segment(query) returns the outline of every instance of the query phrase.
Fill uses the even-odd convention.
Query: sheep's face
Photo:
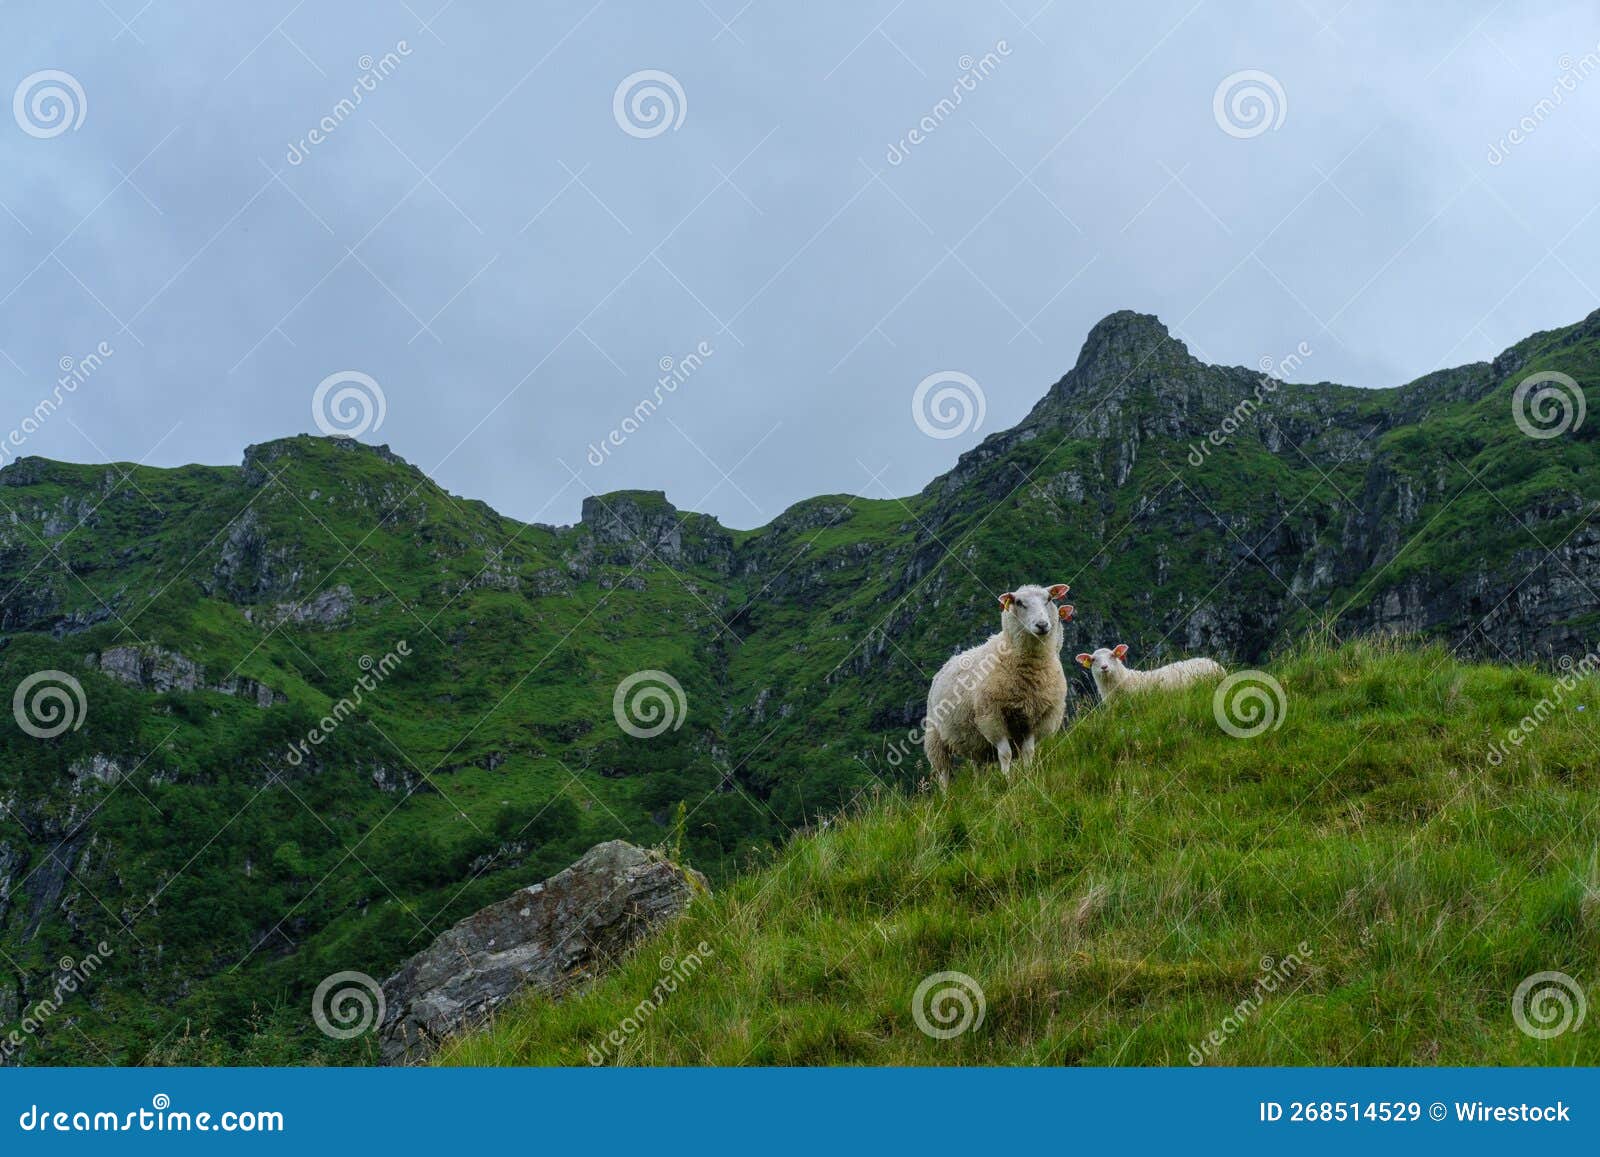
[[[1075,657],[1080,665],[1098,675],[1108,675],[1114,670],[1121,670],[1128,650],[1127,645],[1123,644],[1113,648],[1100,648],[1091,653],[1081,653]]]
[[[1008,634],[1035,640],[1060,639],[1059,623],[1070,620],[1071,611],[1069,607],[1056,608],[1055,600],[1065,596],[1068,588],[1064,583],[1048,588],[1031,585],[1020,587],[1001,596],[1003,630]]]

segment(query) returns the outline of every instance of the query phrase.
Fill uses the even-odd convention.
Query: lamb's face
[[[1030,585],[1021,587],[1001,597],[1002,611],[1002,626],[1006,633],[1041,641],[1053,638],[1059,641],[1063,611],[1056,607],[1054,600],[1067,594],[1066,586],[1061,584],[1051,588]]]
[[[1114,672],[1123,670],[1123,660],[1128,652],[1125,644],[1114,648],[1099,648],[1091,653],[1077,655],[1079,664],[1089,670],[1098,677],[1106,676]]]

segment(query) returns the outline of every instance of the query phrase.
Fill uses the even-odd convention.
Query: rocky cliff
[[[883,501],[834,494],[801,502],[758,531],[735,533],[651,490],[591,495],[576,526],[525,525],[442,489],[385,447],[298,436],[248,448],[242,467],[80,466],[26,457],[0,470],[0,676],[8,696],[47,676],[71,711],[62,729],[18,706],[0,745],[0,1028],[22,1022],[52,985],[52,965],[110,937],[120,948],[101,978],[19,1046],[27,1059],[104,1060],[81,1044],[86,1035],[117,1062],[350,1057],[307,1024],[303,1001],[325,975],[348,968],[388,976],[454,924],[613,838],[651,847],[669,838],[715,881],[867,790],[916,787],[924,772],[907,730],[919,721],[928,679],[945,657],[994,628],[994,595],[1021,581],[1070,582],[1078,612],[1069,647],[1129,643],[1136,666],[1196,652],[1247,666],[1308,633],[1419,632],[1473,655],[1549,662],[1592,649],[1600,629],[1600,454],[1582,388],[1600,379],[1600,317],[1529,338],[1496,358],[1383,391],[1283,381],[1315,366],[1310,350],[1259,368],[1207,366],[1151,316],[1118,312],[1088,333],[1076,362],[1015,428],[989,436],[919,494]],[[629,679],[660,694],[640,700],[618,692]],[[1528,379],[1560,387],[1541,403]]]

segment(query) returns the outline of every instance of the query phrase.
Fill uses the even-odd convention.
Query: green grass
[[[1333,650],[1308,645],[1270,669],[1285,691],[1282,727],[1251,739],[1230,737],[1215,723],[1210,688],[1088,711],[1007,786],[994,771],[960,774],[949,796],[876,791],[828,824],[792,840],[774,863],[699,903],[607,978],[560,1002],[531,996],[443,1050],[438,1061],[456,1065],[579,1065],[651,995],[665,955],[682,961],[703,941],[705,965],[609,1053],[634,1065],[1013,1064],[1180,1065],[1216,1030],[1207,1064],[1600,1064],[1600,1027],[1592,1023],[1544,1042],[1522,1034],[1511,1017],[1511,994],[1530,973],[1556,969],[1590,986],[1600,975],[1600,734],[1600,681],[1581,681],[1507,758],[1490,763],[1491,745],[1555,689],[1554,677],[1530,668],[1458,665],[1442,650],[1363,641]],[[970,975],[985,994],[984,1022],[951,1040],[932,1039],[915,1027],[912,995],[924,976],[953,969]],[[1259,987],[1264,956],[1283,962],[1300,960],[1270,993]]]
[[[48,741],[0,726],[0,946],[0,1035],[50,982],[52,963],[110,935],[128,940],[93,987],[29,1042],[26,1063],[262,1063],[369,1059],[321,1035],[305,1013],[318,981],[335,970],[386,976],[451,922],[563,867],[600,839],[660,842],[681,803],[686,854],[719,887],[774,862],[779,845],[873,787],[913,790],[920,762],[899,751],[940,661],[995,628],[995,593],[1022,580],[1073,584],[1069,651],[1127,641],[1140,665],[1199,650],[1244,663],[1277,654],[1326,615],[1343,636],[1390,626],[1393,601],[1439,638],[1487,653],[1562,654],[1600,630],[1600,611],[1570,597],[1562,557],[1580,572],[1584,524],[1600,501],[1597,422],[1536,442],[1513,424],[1510,395],[1527,372],[1557,368],[1595,389],[1600,366],[1600,317],[1525,340],[1495,363],[1449,369],[1397,390],[1288,386],[1195,468],[1188,450],[1258,386],[1253,371],[1202,366],[1167,342],[1128,382],[1117,367],[1091,367],[1046,399],[1026,436],[999,433],[921,493],[891,500],[819,495],[757,529],[734,532],[651,491],[617,492],[604,501],[649,516],[683,551],[663,564],[607,525],[528,526],[445,491],[380,447],[302,436],[252,446],[243,466],[166,469],[14,461],[0,475],[0,691],[43,669],[76,673],[90,703],[85,726]],[[178,651],[221,676],[256,678],[288,698],[266,709],[213,692],[159,695],[127,687],[95,669],[94,654],[139,641]],[[648,741],[625,734],[612,716],[613,689],[640,670],[668,670],[688,694],[682,729]],[[304,767],[289,766],[284,753],[400,638],[413,654]],[[1339,775],[1372,778],[1356,796],[1386,825],[1430,818],[1413,779],[1390,784],[1365,762],[1391,740],[1380,732]],[[1089,720],[1090,761],[1040,769],[1066,814],[1097,823],[1084,790],[1119,740]],[[352,594],[348,619],[271,627],[275,609],[345,584]],[[1163,808],[1207,799],[1228,815],[1246,790],[1208,794],[1206,760],[1164,786]],[[129,789],[84,782],[73,769],[100,755],[130,770]],[[47,886],[58,849],[73,867],[59,894]],[[1107,858],[1082,889],[1132,869]],[[1228,756],[1254,760],[1276,749],[1263,740]],[[1130,791],[1142,773],[1131,759],[1117,782]]]

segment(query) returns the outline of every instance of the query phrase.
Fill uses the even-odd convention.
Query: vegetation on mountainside
[[[1597,1064],[1600,1039],[1592,1024],[1542,1041],[1518,1030],[1511,998],[1526,976],[1558,970],[1591,987],[1600,971],[1600,678],[1572,678],[1557,694],[1555,676],[1526,667],[1461,665],[1441,649],[1363,642],[1335,649],[1305,646],[1270,669],[1282,688],[1273,730],[1238,739],[1217,725],[1211,687],[1128,700],[1083,714],[1008,786],[993,770],[959,776],[949,796],[876,790],[818,829],[792,841],[777,861],[697,905],[609,976],[558,1002],[530,996],[439,1053],[442,1064],[833,1065],[1017,1064],[1188,1065]],[[696,967],[659,1006],[647,1003],[665,965],[695,955]],[[919,983],[940,971],[968,976],[937,983],[923,1001],[924,1018],[948,1040],[920,1031],[914,1011]],[[1504,737],[1549,699],[1520,746]]]
[[[649,491],[594,496],[573,528],[523,524],[449,494],[383,448],[302,436],[251,447],[242,467],[75,466],[26,457],[0,469],[0,690],[49,669],[79,680],[88,706],[80,728],[46,740],[0,726],[0,1037],[53,993],[58,963],[105,941],[116,949],[94,981],[25,1038],[28,1063],[352,1061],[369,1054],[318,1034],[307,1015],[312,989],[329,973],[357,969],[381,979],[455,920],[563,867],[604,838],[658,844],[681,812],[675,843],[719,888],[771,862],[784,842],[870,791],[914,791],[924,771],[908,735],[938,663],[994,627],[995,592],[1019,581],[1070,582],[1079,612],[1067,648],[1130,642],[1135,666],[1196,650],[1252,664],[1328,616],[1341,634],[1422,626],[1468,653],[1553,658],[1600,627],[1600,610],[1584,591],[1600,477],[1594,420],[1549,441],[1525,438],[1511,420],[1511,391],[1535,368],[1600,377],[1600,317],[1522,342],[1495,363],[1446,371],[1396,391],[1284,385],[1197,467],[1186,456],[1258,384],[1251,372],[1200,365],[1150,319],[1120,314],[1095,328],[1081,361],[1020,428],[993,435],[920,495],[884,501],[831,495],[799,503],[762,529],[732,532]],[[132,646],[202,664],[206,686],[251,679],[282,697],[263,708],[245,694],[130,686],[100,668],[107,653]],[[625,734],[612,714],[614,688],[640,670],[670,673],[686,693],[679,726],[649,740]],[[318,745],[292,753],[402,639],[410,652]]]

